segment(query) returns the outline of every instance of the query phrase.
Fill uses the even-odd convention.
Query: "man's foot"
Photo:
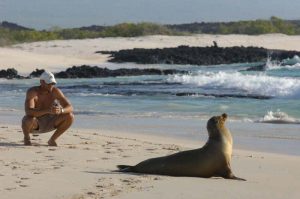
[[[57,146],[57,144],[54,140],[50,139],[49,138],[48,145],[51,146]]]
[[[30,139],[31,138],[24,138],[24,145],[27,146],[31,146],[32,145]]]

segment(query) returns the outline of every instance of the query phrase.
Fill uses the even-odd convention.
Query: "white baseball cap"
[[[42,73],[40,77],[40,80],[44,80],[45,82],[45,83],[49,84],[54,83],[56,84],[57,83],[53,74],[54,73],[48,72],[50,71],[46,71]]]

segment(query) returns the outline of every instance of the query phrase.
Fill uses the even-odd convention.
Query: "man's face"
[[[54,87],[55,83],[53,83],[47,84],[45,81],[41,80],[40,82],[42,87],[48,91],[51,92]]]

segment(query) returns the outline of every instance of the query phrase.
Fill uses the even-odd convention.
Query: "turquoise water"
[[[256,122],[267,122],[277,119],[283,122],[299,123],[300,113],[300,107],[299,103],[300,95],[300,65],[288,66],[270,66],[266,71],[262,72],[244,71],[250,64],[235,64],[204,67],[186,66],[185,69],[190,73],[183,75],[135,76],[86,79],[58,79],[58,86],[71,101],[75,108],[75,113],[79,115],[109,115],[133,117],[190,118],[197,118],[204,119],[212,115],[219,114],[225,112],[230,115],[232,120]],[[24,99],[26,90],[30,87],[38,84],[38,79],[20,80],[5,80],[0,80],[1,90],[0,95],[1,99],[0,106],[0,110],[14,110],[18,111],[23,110]]]
[[[178,66],[156,65],[156,68],[168,68],[173,67],[190,71],[186,75],[117,77],[107,78],[79,79],[57,79],[57,85],[71,101],[74,107],[76,118],[73,126],[77,128],[93,128],[101,130],[109,130],[123,132],[154,134],[165,136],[174,136],[203,141],[207,140],[206,122],[212,115],[219,115],[225,112],[229,115],[228,125],[234,137],[235,147],[245,149],[300,155],[300,107],[299,103],[300,93],[300,65],[286,66],[269,65],[266,71],[244,71],[254,64],[235,64],[233,65],[203,66]],[[9,123],[19,125],[24,112],[24,102],[26,90],[32,86],[38,85],[39,79],[13,80],[0,79],[0,119],[3,124]],[[132,67],[128,64],[115,64],[113,68]]]

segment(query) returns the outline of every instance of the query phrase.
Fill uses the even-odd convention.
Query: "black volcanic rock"
[[[9,78],[9,79],[17,77],[18,73],[14,68],[10,68],[6,70],[1,70],[0,73],[0,78]]]
[[[105,68],[100,68],[96,66],[93,66],[84,65],[80,66],[74,66],[66,70],[55,74],[56,78],[87,78],[106,77],[127,76],[149,75],[166,75],[178,73],[187,73],[187,71],[175,70],[170,70],[172,69],[166,70],[156,69],[150,68],[152,69],[139,69],[135,68],[129,69],[122,68],[120,69],[112,70]]]
[[[8,68],[7,70],[0,70],[0,78],[13,79],[13,78],[20,79],[24,79],[25,77],[18,75],[18,71],[16,69],[12,68]]]
[[[265,65],[267,64],[261,64],[259,65],[250,67],[243,71],[266,71],[267,66]]]
[[[29,77],[32,77],[30,78],[35,77],[40,77],[40,75],[46,70],[42,69],[36,69],[36,70],[30,73]]]
[[[269,54],[272,59],[276,59],[280,60],[288,58],[291,58],[295,55],[300,55],[300,52],[296,51],[271,50],[263,48],[255,47],[228,47],[224,48],[222,47],[218,47],[216,43],[214,43],[214,46],[208,47],[197,47],[181,46],[174,48],[152,49],[143,49],[139,48],[127,50],[113,51],[97,51],[96,53],[110,54],[111,56],[110,62],[115,62],[119,63],[126,62],[133,62],[143,64],[180,64],[185,65],[189,64],[194,65],[208,65],[229,64],[236,63],[255,62],[259,62],[266,61]]]

